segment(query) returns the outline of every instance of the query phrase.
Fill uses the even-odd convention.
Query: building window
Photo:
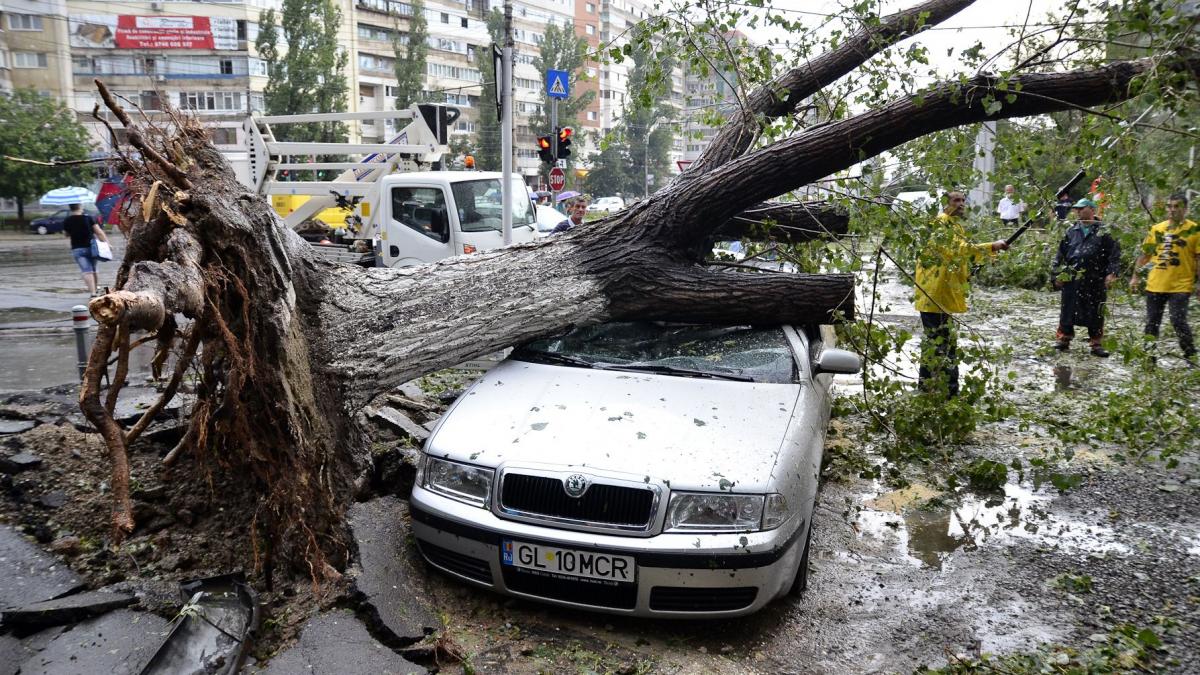
[[[595,121],[598,119],[598,115],[596,111],[587,111],[587,119],[590,121]]]
[[[232,59],[221,59],[219,65],[219,73],[226,75],[232,75],[234,72],[233,67],[233,63]]]
[[[46,53],[20,52],[13,52],[13,67],[20,69],[39,69],[48,67],[48,58]]]
[[[595,26],[589,24],[585,26],[585,31],[587,35],[594,35],[595,33]]]
[[[460,20],[461,26],[463,28],[469,28],[469,22],[468,18],[464,17],[463,16]]]
[[[441,23],[445,24],[449,24],[449,15],[450,14],[442,12],[444,13],[440,13],[440,17]]]
[[[8,13],[8,24],[10,29],[16,31],[43,31],[43,19],[40,15]]]
[[[179,92],[179,108],[198,111],[238,111],[242,109],[242,96],[241,92],[217,91],[200,91],[196,92]]]
[[[595,13],[595,5],[592,3],[586,3],[585,8],[587,13]]]

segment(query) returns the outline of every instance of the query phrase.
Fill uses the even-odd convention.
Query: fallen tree
[[[780,103],[780,86],[768,86],[718,138],[706,159],[647,200],[602,221],[545,240],[407,269],[368,269],[325,262],[279,220],[264,199],[245,191],[197,121],[179,116],[169,130],[133,120],[97,81],[107,106],[120,119],[137,154],[122,158],[120,169],[132,173],[135,199],[120,222],[130,241],[115,290],[89,306],[100,327],[86,372],[80,407],[106,438],[113,469],[113,522],[119,534],[133,531],[126,449],[155,411],[126,431],[111,415],[126,374],[132,336],[139,331],[153,332],[160,366],[177,349],[164,400],[174,394],[189,366],[198,373],[188,431],[166,461],[189,453],[242,482],[257,506],[248,514],[264,564],[276,559],[306,563],[315,579],[335,574],[346,558],[342,516],[368,465],[367,443],[357,413],[371,398],[415,377],[516,343],[598,321],[632,319],[737,323],[825,322],[854,316],[852,276],[758,273],[731,274],[701,265],[702,251],[719,226],[742,236],[756,232],[735,223],[762,219],[767,236],[790,230],[797,240],[822,230],[844,230],[844,215],[761,205],[763,201],[817,180],[921,135],[956,125],[1119,101],[1136,94],[1136,81],[1153,67],[1196,68],[1195,59],[1137,60],[1070,72],[1021,74],[1002,81],[991,75],[944,83],[872,111],[810,129],[765,147],[754,148],[756,123],[794,110],[801,98],[844,75],[876,53],[930,22],[947,18],[970,1],[933,0],[869,28],[846,46],[782,77],[787,104]],[[100,382],[113,353],[118,367],[103,401]],[[178,316],[192,321],[183,331]]]

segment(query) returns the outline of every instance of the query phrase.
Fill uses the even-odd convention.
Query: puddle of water
[[[0,392],[31,390],[79,381],[74,334],[70,331],[43,332],[39,331],[2,331],[0,335]],[[130,352],[130,382],[139,382],[150,374],[150,363],[153,357],[153,350],[145,347]]]
[[[1001,544],[1017,539],[1025,539],[1047,546],[1088,553],[1130,553],[1129,547],[1120,542],[1112,528],[1075,521],[1050,512],[1053,495],[1033,491],[1017,483],[1008,483],[1002,494],[980,495],[963,492],[958,505],[922,505],[929,497],[917,498],[923,490],[900,491],[872,496],[864,501],[856,523],[860,536],[876,538],[891,546],[911,564],[944,570],[950,566],[953,553],[960,550],[973,550],[981,546]],[[931,496],[936,493],[928,488],[923,489]]]
[[[0,324],[11,324],[49,321],[69,319],[71,314],[48,309],[29,307],[16,307],[14,308],[0,308]]]

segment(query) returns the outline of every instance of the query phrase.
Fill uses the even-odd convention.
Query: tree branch
[[[848,232],[849,217],[845,210],[824,201],[804,202],[765,202],[752,206],[725,222],[712,233],[711,240],[738,239],[799,243],[827,237],[837,237]]]
[[[736,112],[709,145],[700,158],[689,167],[688,173],[702,173],[721,166],[745,153],[757,138],[762,124],[792,113],[809,97],[853,70],[878,53],[926,28],[943,22],[971,4],[975,0],[929,0],[920,5],[882,18],[879,23],[856,33],[835,49],[783,74],[751,93],[747,98],[747,105]]]
[[[980,75],[963,82],[943,82],[913,96],[897,99],[887,106],[810,130],[724,164],[695,179],[682,181],[664,190],[671,193],[656,201],[663,223],[659,234],[675,245],[703,238],[713,227],[707,223],[724,222],[749,205],[802,186],[931,132],[976,122],[1034,115],[1125,100],[1137,94],[1135,79],[1164,63],[1148,58],[1063,73],[1034,73],[1006,79]],[[1195,72],[1200,68],[1200,57],[1177,57],[1168,67]]]

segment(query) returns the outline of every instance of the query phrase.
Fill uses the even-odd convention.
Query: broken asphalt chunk
[[[48,643],[45,649],[26,660],[19,670],[22,675],[77,675],[81,673],[101,673],[117,675],[137,675],[150,658],[169,626],[167,620],[150,613],[119,609],[95,618],[87,620],[62,633]]]
[[[377,618],[379,624],[402,642],[414,642],[433,632],[440,624],[424,584],[425,579],[418,553],[411,542],[407,504],[399,499],[388,496],[353,505],[347,515],[359,555],[350,573],[354,587],[361,596],[368,615]]]
[[[100,591],[90,591],[67,596],[60,598],[3,610],[0,614],[0,622],[6,629],[37,629],[74,623],[109,612],[115,609],[129,606],[135,602],[135,597],[131,594]]]
[[[427,673],[426,668],[405,659],[371,637],[365,626],[349,612],[332,612],[316,616],[304,626],[297,644],[272,658],[264,672],[268,675],[292,675],[296,673],[337,673],[341,675],[399,675],[411,673]]]
[[[0,434],[15,434],[30,430],[36,426],[37,422],[30,420],[4,419],[0,419]]]
[[[15,474],[28,470],[39,468],[42,464],[43,460],[38,456],[28,452],[21,452],[16,454],[7,456],[0,456],[0,472],[11,474]]]
[[[83,587],[83,582],[64,564],[27,540],[11,528],[0,526],[0,576],[0,609],[22,606],[53,599],[70,593]]]
[[[413,421],[403,413],[391,407],[385,406],[377,409],[369,407],[365,409],[368,415],[383,420],[417,442],[423,442],[429,437],[429,432]]]

